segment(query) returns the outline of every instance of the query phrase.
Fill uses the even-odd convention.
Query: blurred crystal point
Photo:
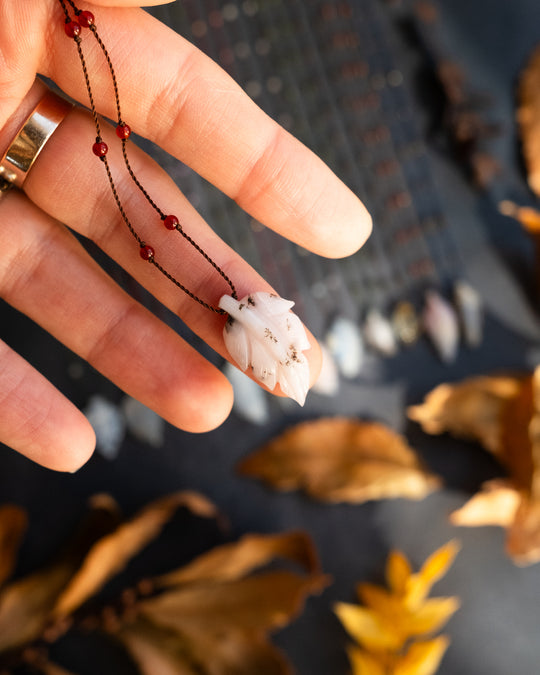
[[[360,374],[364,361],[364,345],[362,336],[356,323],[349,319],[342,317],[338,317],[331,326],[325,338],[326,345],[334,359],[337,366],[342,375],[347,378],[354,378]]]
[[[83,412],[93,428],[96,435],[96,449],[107,459],[112,460],[117,457],[125,435],[125,422],[122,414],[117,406],[100,395],[94,395],[90,399],[86,407]]]
[[[337,366],[332,355],[327,347],[323,344],[321,344],[322,361],[321,370],[318,378],[312,388],[313,391],[321,395],[332,396],[336,394],[339,388],[339,376]]]
[[[122,409],[129,432],[137,439],[154,447],[159,447],[163,445],[164,439],[165,422],[158,414],[134,398],[127,396],[122,402]]]
[[[425,305],[422,316],[422,322],[426,333],[429,337],[442,361],[447,364],[451,363],[456,359],[459,343],[459,325],[457,316],[451,305],[445,300],[435,291],[431,290],[426,292]]]
[[[420,323],[414,307],[409,301],[400,301],[395,307],[392,313],[391,322],[396,336],[403,344],[410,345],[414,344],[419,338],[421,331]]]
[[[466,281],[461,280],[456,282],[454,289],[454,298],[459,314],[466,343],[471,347],[476,347],[481,344],[483,337],[483,304],[479,293]]]
[[[386,356],[394,356],[397,352],[397,342],[393,328],[389,320],[377,309],[371,309],[367,314],[363,329],[365,339],[367,344],[377,351]]]
[[[234,412],[242,418],[254,424],[263,425],[268,422],[270,417],[268,400],[265,392],[258,384],[232,364],[227,362],[222,370],[233,388],[234,397],[233,408]]]

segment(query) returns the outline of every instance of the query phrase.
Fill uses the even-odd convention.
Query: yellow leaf
[[[380,619],[386,623],[397,625],[400,619],[400,615],[409,613],[400,596],[392,594],[384,588],[368,583],[360,583],[357,587],[357,593],[361,601],[365,606],[373,611]]]
[[[388,671],[385,667],[385,665],[378,660],[375,655],[353,646],[348,648],[347,652],[351,666],[353,675],[388,675]]]
[[[431,590],[433,584],[445,575],[452,564],[461,547],[456,540],[452,540],[435,551],[426,561],[419,572],[411,577],[409,583],[407,591],[407,602],[414,607],[421,603]]]
[[[417,642],[412,644],[406,654],[400,658],[394,669],[392,675],[433,675],[437,670],[449,644],[449,639],[445,636],[439,636],[431,640],[423,642]]]
[[[405,555],[400,551],[391,551],[388,558],[386,569],[386,578],[388,585],[392,592],[398,595],[404,595],[407,589],[407,583],[412,574],[412,570],[409,562]]]
[[[334,608],[335,612],[345,629],[356,642],[371,650],[396,650],[401,648],[404,642],[403,638],[374,611],[361,606],[345,603],[337,603]]]
[[[404,628],[409,637],[413,637],[427,634],[434,633],[444,626],[453,614],[459,609],[460,603],[458,598],[454,597],[446,598],[432,598],[425,600],[419,608],[415,612],[411,613],[408,623]]]

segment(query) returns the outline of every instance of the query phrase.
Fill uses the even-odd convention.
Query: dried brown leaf
[[[520,493],[506,480],[493,480],[483,484],[481,491],[477,493],[462,507],[451,514],[450,518],[452,525],[469,527],[486,526],[495,526],[508,527],[513,523],[521,498]]]
[[[246,638],[243,634],[230,631],[223,635],[218,635],[195,632],[182,635],[139,618],[136,622],[124,628],[117,636],[127,649],[144,675],[254,675],[284,675],[290,672],[287,663],[276,649],[261,639]]]
[[[321,501],[358,503],[373,499],[401,497],[420,500],[439,486],[439,479],[425,470],[414,452],[401,436],[381,424],[337,417],[321,419],[300,424],[288,430],[248,457],[239,465],[239,471],[243,474],[261,479],[279,490],[304,489],[309,495]]]
[[[27,527],[27,516],[25,510],[15,505],[7,504],[0,507],[0,588],[10,576],[15,566],[19,547]]]
[[[523,566],[533,564],[540,561],[540,499],[530,499],[527,495],[523,495],[519,505],[513,522],[507,532],[506,550],[508,554],[516,564]]]
[[[174,632],[159,628],[150,622],[138,617],[137,621],[123,627],[115,636],[122,643],[138,666],[143,675],[200,675],[197,664],[193,664],[188,645]]]
[[[86,554],[95,541],[117,525],[117,514],[114,503],[108,497],[94,499],[90,505],[91,509],[85,520],[78,529],[75,537],[68,547],[53,564],[5,587],[0,595],[0,652],[21,646],[38,638],[51,618],[52,611],[58,597],[80,565]]]
[[[39,670],[42,671],[43,675],[74,675],[72,672],[65,669],[57,664],[47,661],[47,662],[39,664]]]
[[[502,415],[509,402],[518,395],[522,382],[522,377],[495,376],[491,377],[474,377],[455,384],[441,384],[427,395],[423,404],[408,408],[408,418],[419,423],[427,434],[439,434],[448,432],[459,438],[478,441],[487,449],[496,455],[502,453]]]
[[[256,635],[263,631],[275,630],[284,626],[299,612],[307,595],[321,591],[330,581],[326,576],[319,574],[306,577],[289,571],[277,571],[258,574],[244,579],[223,583],[208,583],[167,591],[157,597],[141,601],[138,608],[142,615],[155,623],[183,633],[197,630],[213,632],[220,634],[229,629],[242,631],[246,634]]]
[[[540,196],[540,47],[537,47],[532,54],[530,59],[520,77],[518,92],[518,107],[517,116],[519,124],[522,147],[525,163],[527,169],[529,186],[536,194]]]
[[[164,575],[155,580],[157,588],[204,581],[219,582],[237,579],[277,558],[284,558],[297,563],[310,572],[318,570],[318,559],[311,539],[305,532],[291,532],[274,535],[247,535],[237,542],[217,547],[176,571]]]
[[[140,601],[136,622],[123,627],[117,635],[146,673],[204,675],[284,675],[290,671],[286,661],[266,640],[269,632],[284,626],[299,613],[307,596],[321,591],[330,581],[322,574],[302,575],[287,571],[271,571],[241,579],[213,581],[198,577],[190,584],[165,591],[159,596]]]
[[[499,458],[508,471],[513,482],[520,489],[531,491],[534,468],[531,443],[529,432],[529,425],[534,414],[533,395],[533,379],[529,376],[522,383],[516,395],[510,400],[501,414],[502,442],[501,452]]]
[[[89,552],[80,569],[59,598],[54,611],[55,615],[59,617],[69,615],[102,588],[104,584],[123,569],[130,560],[156,538],[179,507],[187,507],[198,515],[205,517],[213,517],[217,515],[216,507],[200,494],[189,492],[179,492],[154,501],[144,508],[130,520],[121,525],[112,533],[98,541]]]

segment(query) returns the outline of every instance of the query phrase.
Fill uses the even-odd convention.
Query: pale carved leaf
[[[224,329],[224,342],[231,356],[243,372],[251,367],[254,377],[272,391],[278,383],[283,393],[303,405],[309,386],[309,364],[303,352],[311,347],[301,320],[290,311],[294,303],[267,292],[251,293],[240,300],[226,295],[219,300],[219,307],[230,315]]]

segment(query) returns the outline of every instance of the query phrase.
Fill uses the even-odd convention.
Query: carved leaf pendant
[[[237,300],[228,295],[222,296],[218,305],[230,315],[224,329],[224,341],[231,356],[243,372],[251,366],[255,377],[272,391],[278,383],[283,393],[303,405],[309,388],[309,364],[302,352],[311,347],[300,319],[289,310],[295,303],[268,292],[256,292]]]

